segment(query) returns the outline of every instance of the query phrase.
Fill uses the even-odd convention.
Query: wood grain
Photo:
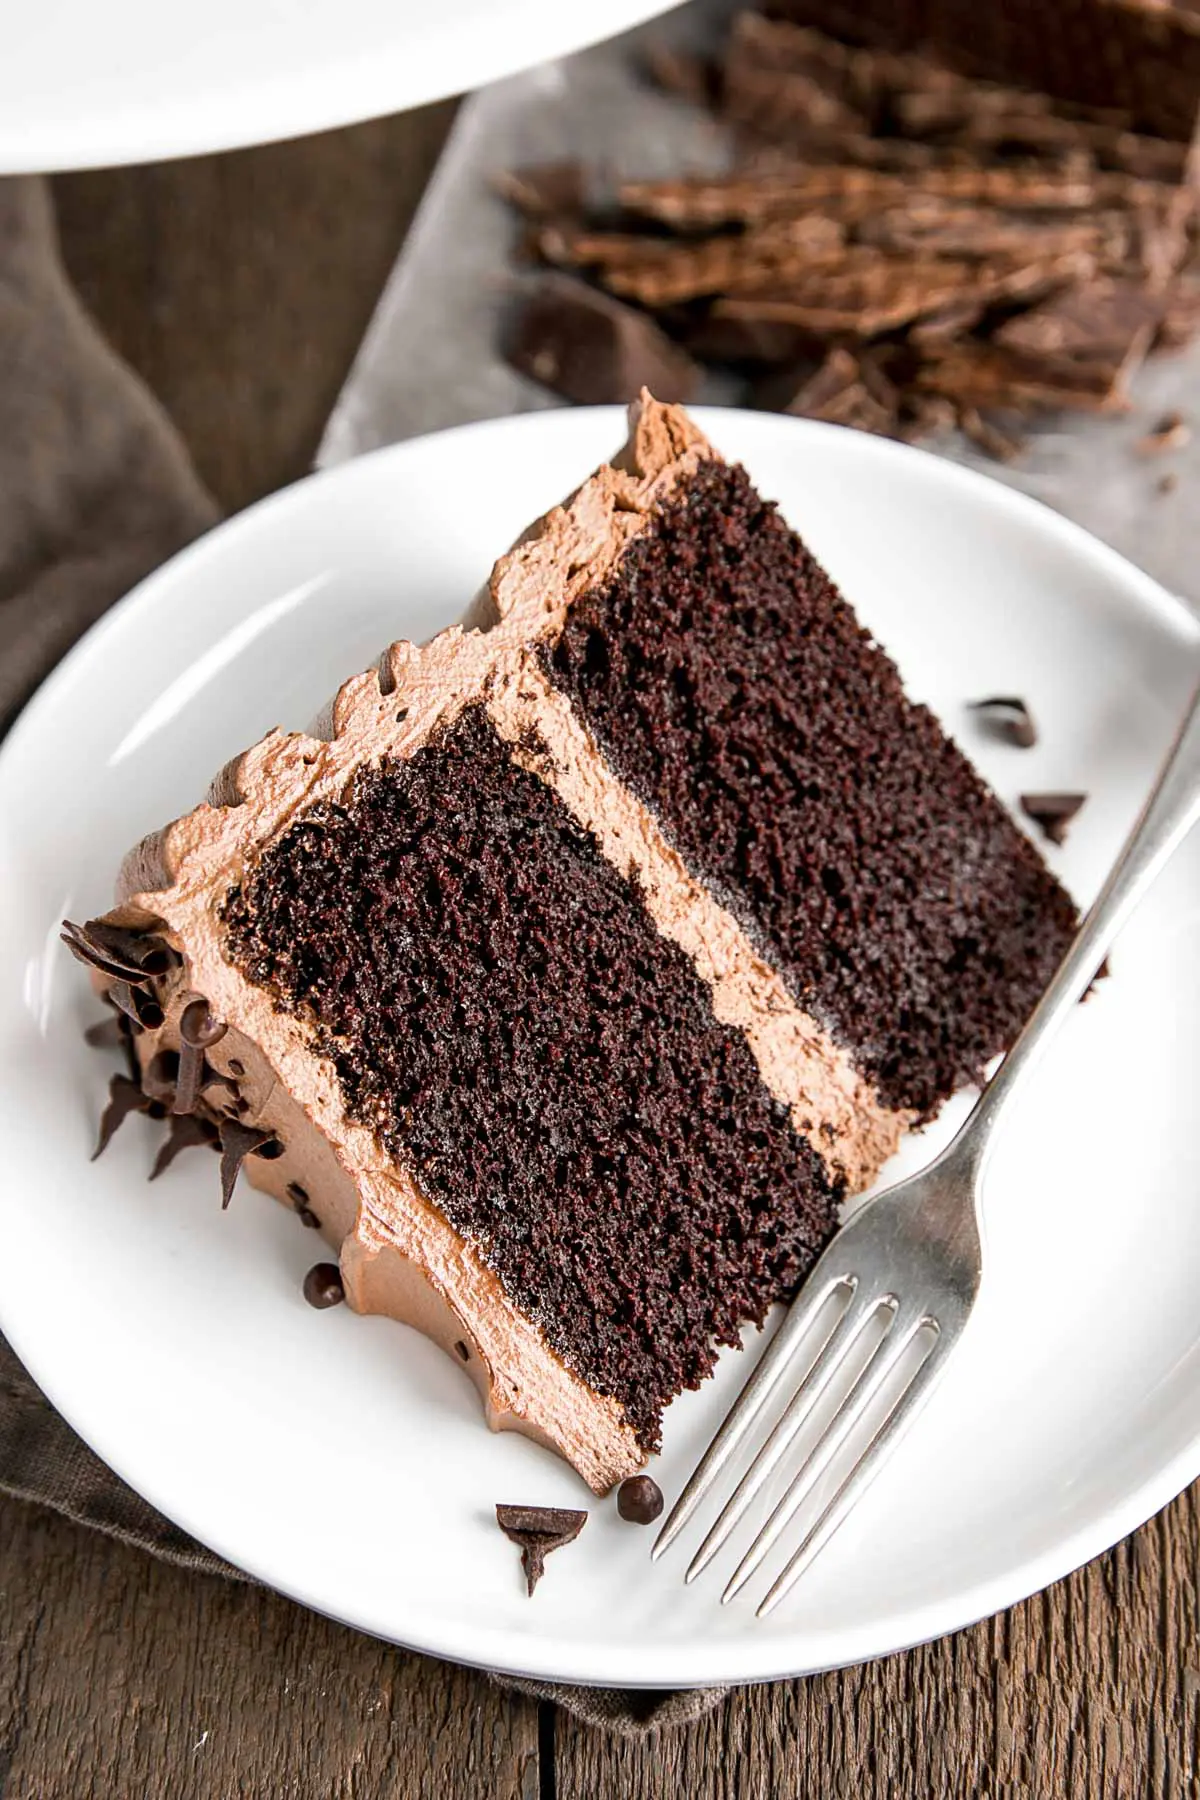
[[[711,1716],[678,1733],[643,1742],[601,1737],[558,1715],[556,1800],[659,1800],[673,1795],[704,1796],[704,1800],[1024,1800],[1194,1800],[1200,1792],[1200,1638],[1197,1591],[1200,1557],[1200,1488],[1193,1488],[1130,1540],[1040,1596],[968,1631],[900,1656],[835,1674],[736,1692]]]
[[[232,510],[307,472],[320,435],[454,116],[454,102],[338,132],[218,157],[58,177],[53,184],[65,259],[81,295],[121,354],[144,376],[182,431],[202,476],[224,509]]]
[[[220,1800],[243,1795],[266,1800],[444,1800],[538,1800],[537,1706],[499,1691],[486,1677],[389,1648],[256,1588],[184,1572],[30,1507],[0,1501],[0,1795],[5,1800]]]

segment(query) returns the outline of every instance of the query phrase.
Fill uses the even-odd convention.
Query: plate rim
[[[608,0],[607,8],[594,7],[583,24],[580,8],[547,0],[510,0],[504,30],[455,33],[448,22],[427,27],[413,48],[407,29],[398,29],[361,51],[351,43],[342,56],[280,70],[272,67],[265,51],[257,60],[253,77],[223,88],[215,80],[171,97],[168,105],[157,95],[148,103],[114,91],[95,109],[80,109],[71,120],[57,112],[48,126],[21,121],[10,136],[0,120],[0,175],[94,170],[195,157],[272,144],[371,121],[474,92],[540,64],[555,62],[638,27],[678,7],[683,0]],[[512,22],[511,5],[520,5],[522,17]],[[9,44],[8,53],[16,65],[20,52]],[[118,51],[127,43],[123,35],[115,41]]]
[[[591,1646],[591,1670],[579,1667],[580,1643],[546,1634],[514,1637],[509,1626],[472,1625],[473,1647],[453,1620],[440,1643],[421,1634],[409,1639],[382,1622],[348,1617],[334,1606],[318,1604],[297,1585],[251,1568],[244,1572],[313,1611],[402,1647],[492,1671],[583,1686],[660,1687],[665,1684],[701,1687],[750,1683],[805,1675],[894,1654],[963,1629],[1025,1599],[1103,1553],[1157,1512],[1200,1475],[1200,1425],[1187,1443],[1069,1535],[1006,1570],[958,1591],[956,1604],[935,1600],[906,1610],[904,1630],[869,1651],[846,1643],[839,1653],[837,1630],[825,1633],[832,1651],[815,1662],[787,1660],[787,1636],[760,1637],[758,1657],[745,1658],[754,1637],[701,1641],[687,1648],[695,1667],[677,1679],[661,1672],[632,1675],[618,1665],[625,1651],[612,1645]],[[157,595],[215,554],[225,554],[238,533],[256,533],[275,515],[303,505],[315,482],[325,487],[364,480],[363,470],[418,455],[429,439],[456,439],[466,434],[563,433],[607,433],[614,444],[623,428],[624,407],[545,410],[478,421],[382,447],[359,458],[306,475],[215,526],[143,579],[89,628],[30,698],[0,746],[0,823],[5,810],[8,784],[31,736],[110,631],[157,602]],[[856,452],[885,466],[897,458],[920,460],[937,480],[965,489],[1054,539],[1117,580],[1169,628],[1184,629],[1200,647],[1200,625],[1186,603],[1101,540],[1046,504],[979,471],[921,449],[856,433]],[[38,1385],[80,1438],[149,1503],[200,1542],[240,1568],[235,1547],[200,1530],[174,1500],[166,1507],[150,1485],[130,1478],[122,1448],[109,1443],[114,1431],[81,1428],[53,1373],[43,1380],[36,1345],[31,1348],[17,1336],[8,1339]],[[798,434],[818,442],[848,435],[843,427],[734,409],[699,407],[688,410],[719,444],[722,421],[735,412],[769,434]]]

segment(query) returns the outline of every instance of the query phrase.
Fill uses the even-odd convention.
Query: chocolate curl
[[[194,1113],[201,1089],[205,1082],[205,1051],[220,1040],[227,1032],[227,1025],[213,1017],[205,1000],[199,996],[184,1007],[180,1019],[181,1044],[179,1074],[172,1112],[178,1116]]]
[[[153,977],[167,972],[179,959],[165,942],[157,936],[107,924],[101,920],[91,920],[82,925],[64,919],[61,939],[78,960],[102,973],[134,985],[147,985]]]

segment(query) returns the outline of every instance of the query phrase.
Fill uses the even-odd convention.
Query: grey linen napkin
[[[0,180],[0,731],[7,726],[42,679],[87,627],[143,576],[214,522],[216,513],[167,417],[147,390],[106,344],[70,286],[60,261],[49,198],[40,180]],[[183,1567],[236,1580],[248,1578],[159,1515],[99,1460],[56,1413],[0,1336],[0,1492],[44,1506]],[[724,1690],[673,1692],[591,1689],[495,1677],[502,1685],[558,1703],[588,1722],[631,1735],[687,1722],[716,1704]]]

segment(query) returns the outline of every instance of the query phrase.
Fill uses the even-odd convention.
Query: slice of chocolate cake
[[[116,910],[72,936],[124,1023],[138,1081],[116,1077],[114,1119],[133,1106],[171,1108],[176,1142],[220,1141],[226,1198],[240,1166],[335,1244],[350,1305],[418,1324],[476,1377],[493,1426],[514,1425],[563,1452],[598,1492],[631,1473],[658,1444],[663,1407],[710,1372],[717,1348],[793,1291],[835,1228],[840,1198],[872,1179],[900,1138],[1011,1040],[1075,928],[1071,901],[928,711],[907,701],[895,669],[779,514],[679,411],[642,396],[626,448],[503,557],[470,620],[420,648],[401,642],[340,690],[324,723],[309,734],[271,734],[222,773],[208,802],[145,842],[126,860]]]

